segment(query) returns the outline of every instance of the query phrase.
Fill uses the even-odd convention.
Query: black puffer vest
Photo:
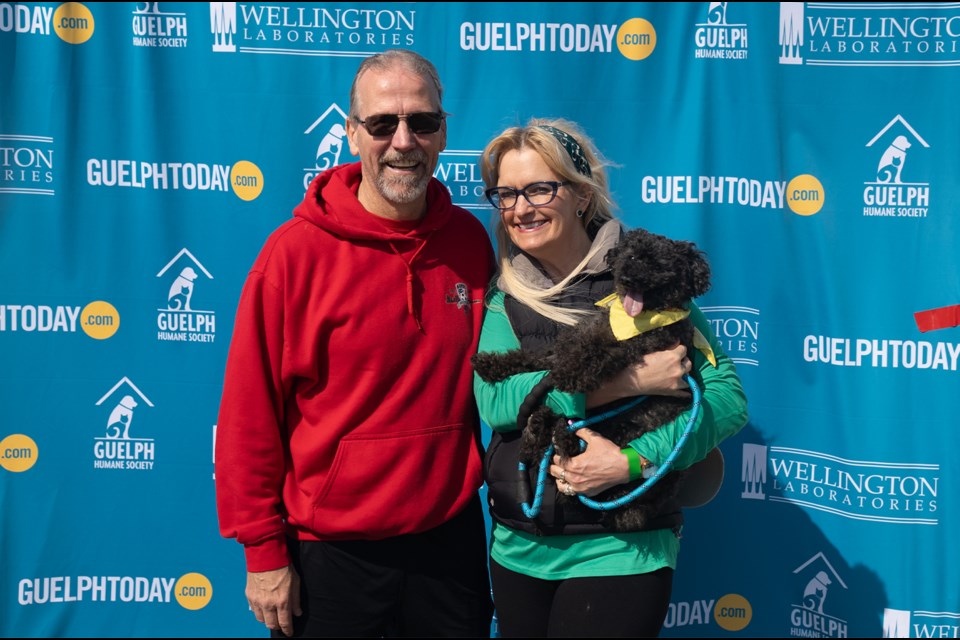
[[[585,506],[577,500],[558,500],[559,493],[554,482],[549,479],[544,486],[544,493],[539,515],[533,520],[525,517],[520,503],[529,502],[536,484],[537,468],[528,469],[525,479],[518,468],[521,431],[494,432],[486,452],[484,463],[491,517],[510,528],[538,535],[564,535],[608,533],[612,530],[603,525],[603,512]],[[555,340],[561,325],[534,312],[508,294],[503,298],[508,319],[524,350],[538,350],[550,346]],[[612,273],[606,271],[589,276],[568,288],[563,299],[558,302],[559,306],[571,308],[588,309],[613,291]],[[655,517],[649,519],[643,530],[671,528],[678,529],[683,522],[683,515],[678,505],[669,505]],[[605,409],[598,407],[588,413],[601,412]]]

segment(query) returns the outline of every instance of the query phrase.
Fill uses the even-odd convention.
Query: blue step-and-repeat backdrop
[[[0,2],[0,589],[0,636],[263,636],[245,603],[242,547],[218,536],[212,455],[223,370],[241,284],[267,234],[290,216],[312,177],[332,164],[355,161],[343,141],[350,83],[361,58],[391,47],[413,48],[435,62],[445,83],[450,139],[436,172],[458,203],[489,224],[477,160],[490,137],[533,116],[563,116],[581,123],[610,161],[612,186],[626,224],[699,243],[713,263],[715,287],[698,301],[739,369],[750,399],[751,424],[722,446],[727,464],[724,488],[711,504],[689,512],[674,594],[663,634],[668,637],[957,637],[960,626],[960,517],[958,448],[960,317],[960,3],[512,3]]]

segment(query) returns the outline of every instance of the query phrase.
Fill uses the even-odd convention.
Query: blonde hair
[[[613,218],[615,206],[610,195],[604,162],[589,137],[573,122],[562,119],[531,119],[526,126],[509,128],[489,142],[481,155],[481,173],[487,189],[497,185],[501,160],[506,153],[526,149],[534,150],[561,180],[570,181],[573,189],[589,200],[583,215],[584,225],[592,239],[598,228]],[[573,325],[592,312],[556,306],[556,302],[567,287],[578,279],[585,267],[600,250],[600,246],[593,246],[581,262],[561,281],[548,288],[544,289],[526,279],[512,265],[512,258],[520,251],[510,239],[501,216],[496,212],[494,225],[501,282],[513,297],[539,314],[562,324]],[[546,127],[558,129],[574,139],[589,167],[589,175],[579,172],[569,151],[560,140]]]

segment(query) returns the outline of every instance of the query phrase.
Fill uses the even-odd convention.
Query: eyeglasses
[[[364,120],[354,117],[355,121],[366,128],[370,135],[376,137],[392,136],[398,128],[400,120],[406,120],[409,130],[415,134],[432,134],[439,130],[446,114],[435,112],[417,112],[409,114],[378,114],[370,116]]]
[[[520,195],[524,197],[530,205],[535,206],[547,205],[554,200],[560,187],[571,184],[570,181],[543,181],[532,183],[519,190],[509,187],[493,187],[486,190],[485,195],[492,205],[498,209],[505,210],[513,208],[516,204]]]

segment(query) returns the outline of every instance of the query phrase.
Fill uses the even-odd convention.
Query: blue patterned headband
[[[550,134],[557,139],[567,152],[576,168],[579,173],[588,177],[592,177],[592,171],[580,145],[574,138],[564,131],[552,126],[546,125],[536,125]]]

